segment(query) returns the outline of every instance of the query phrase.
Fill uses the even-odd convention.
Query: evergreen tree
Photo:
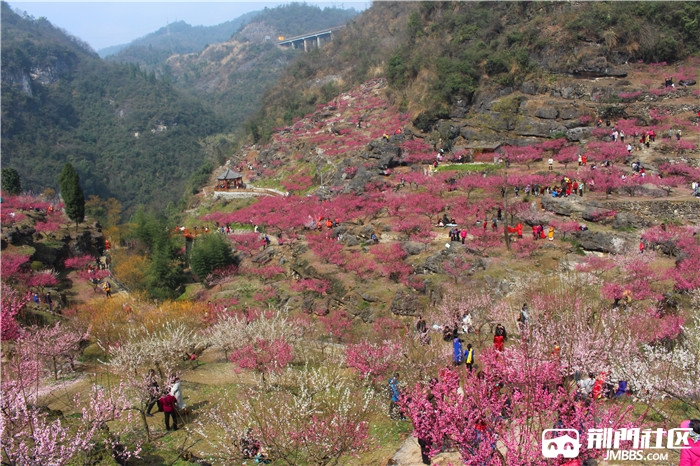
[[[20,177],[17,171],[13,168],[3,168],[1,178],[2,188],[3,192],[9,195],[18,195],[21,191],[21,184]]]
[[[80,222],[84,221],[85,211],[85,197],[79,183],[79,177],[71,164],[67,161],[59,177],[59,185],[60,193],[65,205],[65,210],[68,217],[76,223],[76,229]]]
[[[189,257],[190,267],[195,276],[201,281],[210,273],[215,270],[235,263],[230,244],[226,238],[222,235],[214,234],[209,234],[196,239]]]

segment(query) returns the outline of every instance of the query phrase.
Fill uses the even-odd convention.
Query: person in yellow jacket
[[[554,227],[550,225],[549,228],[547,236],[549,241],[553,241],[554,237],[554,233],[555,229]]]
[[[473,349],[471,344],[468,344],[466,349],[465,352],[465,359],[464,357],[466,367],[471,371],[473,370],[474,358],[474,349]]]

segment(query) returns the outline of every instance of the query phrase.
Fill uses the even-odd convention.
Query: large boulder
[[[615,217],[612,223],[612,227],[616,229],[626,229],[633,228],[638,229],[645,228],[651,226],[651,222],[648,221],[636,214],[631,212],[619,212]]]
[[[587,127],[577,127],[579,126],[568,129],[566,134],[567,140],[572,141],[576,141],[581,142],[581,141],[589,139],[591,136],[593,128]]]
[[[592,202],[584,202],[580,196],[573,196],[557,198],[547,195],[541,197],[542,207],[547,211],[558,215],[569,216],[581,215],[587,212],[595,210],[599,210],[599,204]]]
[[[566,128],[554,120],[544,120],[535,118],[521,117],[517,121],[513,130],[517,134],[521,136],[531,136],[548,138],[553,134],[557,132],[562,132],[566,131]]]
[[[420,300],[417,294],[404,291],[397,291],[390,307],[391,312],[396,315],[407,316],[414,316],[419,314],[421,306]]]
[[[555,119],[558,117],[559,113],[558,109],[554,105],[553,103],[549,102],[547,107],[540,107],[535,110],[535,116],[541,119]]]
[[[345,191],[352,192],[356,194],[360,194],[364,192],[365,188],[373,179],[376,175],[369,172],[363,165],[359,165],[356,173],[352,180],[348,181]]]
[[[22,225],[19,227],[3,228],[3,238],[10,244],[15,246],[19,246],[33,243],[33,236],[36,231],[33,227],[30,227],[26,225]]]
[[[103,236],[101,232],[86,230],[72,239],[68,236],[62,240],[68,245],[71,256],[76,257],[84,255],[88,255],[97,256],[103,254],[105,244]]]
[[[381,170],[383,170],[397,165],[400,161],[401,149],[391,141],[383,138],[369,142],[367,146],[367,151],[362,154],[362,157],[366,159],[373,159],[377,160],[376,167]]]
[[[580,247],[585,250],[616,254],[620,254],[628,252],[635,247],[635,240],[629,235],[614,234],[607,232],[603,232],[586,230],[584,231],[576,231],[571,234],[572,238],[576,240]]]
[[[408,255],[417,255],[424,251],[425,247],[423,244],[416,242],[402,242],[401,246],[404,252]]]
[[[363,295],[355,293],[351,293],[344,300],[344,307],[347,311],[347,312],[353,316],[358,317],[365,323],[370,323],[374,321],[376,312],[374,308],[370,303],[373,303],[377,300],[367,299]]]

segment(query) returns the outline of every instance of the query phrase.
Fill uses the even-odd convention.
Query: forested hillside
[[[185,96],[170,84],[131,65],[105,63],[82,43],[66,35],[45,20],[18,16],[3,2],[2,53],[2,142],[3,166],[15,168],[21,175],[25,189],[41,192],[46,188],[56,188],[58,174],[66,161],[72,162],[83,181],[86,194],[118,198],[128,209],[140,204],[164,205],[181,199],[188,179],[209,159],[199,141],[223,129],[220,119],[199,102]]]
[[[234,38],[224,44],[213,44],[197,55],[198,38],[212,38],[209,33],[221,33],[221,27],[206,31],[177,23],[137,43],[109,62],[103,61],[84,44],[54,27],[46,20],[20,16],[3,3],[2,55],[3,59],[2,118],[3,165],[19,170],[25,189],[37,191],[55,187],[56,176],[65,161],[70,160],[81,175],[86,194],[119,199],[128,211],[140,204],[166,206],[193,192],[230,146],[228,138],[218,137],[204,144],[206,137],[222,132],[235,134],[248,116],[257,110],[260,97],[300,52],[279,50],[272,40],[266,41],[264,36],[275,38],[278,31],[293,34],[320,27],[342,24],[357,12],[295,4],[258,12],[255,23],[238,31]],[[246,16],[221,26],[240,28],[253,17]]]

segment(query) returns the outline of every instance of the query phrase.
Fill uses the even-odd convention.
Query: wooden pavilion
[[[244,188],[245,186],[242,179],[243,175],[230,169],[226,169],[226,171],[222,174],[217,177],[217,181],[216,190],[224,190]]]

